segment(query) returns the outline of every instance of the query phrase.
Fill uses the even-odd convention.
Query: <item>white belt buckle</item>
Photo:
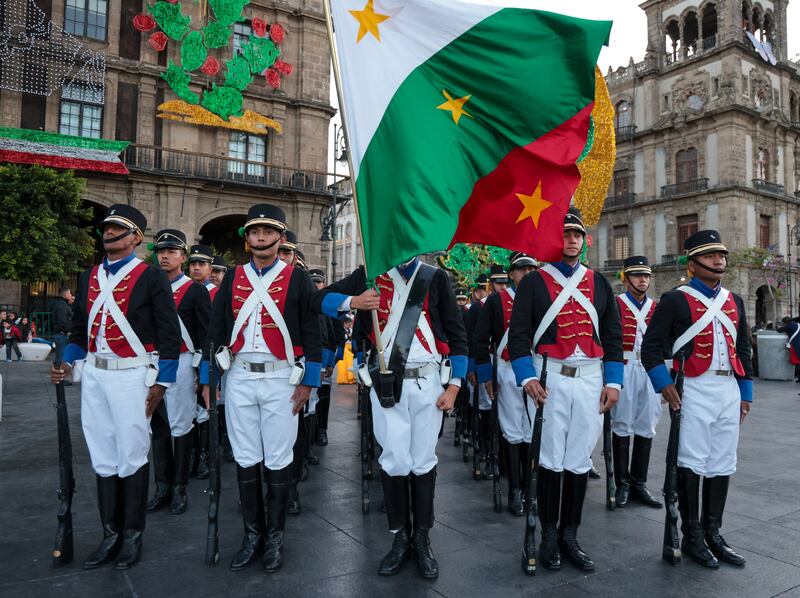
[[[578,366],[573,366],[562,364],[561,367],[560,375],[567,377],[574,378],[578,376],[579,370]]]
[[[98,369],[105,370],[109,369],[110,360],[100,357],[94,356],[94,366]]]
[[[245,368],[253,373],[266,373],[266,363],[253,363],[245,362]]]

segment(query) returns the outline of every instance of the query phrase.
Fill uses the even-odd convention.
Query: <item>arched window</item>
[[[698,177],[698,154],[696,148],[692,147],[687,149],[679,151],[676,156],[676,180],[678,193],[688,192],[693,190],[692,185],[694,185]]]
[[[616,121],[615,123],[617,131],[619,131],[624,127],[629,127],[632,123],[632,112],[630,103],[626,100],[621,100],[616,105],[616,113],[615,117]]]
[[[752,10],[749,0],[743,0],[741,10],[742,8],[742,29],[749,32],[751,24]]]
[[[702,48],[704,51],[715,47],[717,43],[717,32],[718,28],[717,21],[717,12],[715,4],[708,4],[703,8],[702,15],[702,34],[703,38],[702,43]]]
[[[686,15],[683,24],[683,36],[682,40],[685,54],[685,56],[691,56],[696,55],[699,32],[698,16],[696,12],[691,12]]]
[[[761,180],[768,181],[770,180],[770,166],[769,153],[764,147],[759,147],[757,153],[756,174],[756,178]]]
[[[790,109],[790,120],[794,123],[800,123],[800,107],[798,104],[798,95],[794,91],[790,91],[789,105]]]
[[[677,62],[680,58],[680,50],[681,46],[680,37],[680,28],[677,20],[673,19],[668,22],[665,27],[665,50],[667,54],[667,62],[672,63]]]

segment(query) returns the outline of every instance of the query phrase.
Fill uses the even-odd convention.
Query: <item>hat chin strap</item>
[[[726,269],[720,269],[712,268],[703,264],[698,261],[693,257],[689,258],[695,265],[710,272],[720,275],[725,274]]]
[[[256,246],[250,245],[250,250],[262,251],[270,249],[280,242],[280,236],[277,240],[265,246]]]
[[[115,237],[109,239],[103,238],[102,241],[104,245],[112,244],[125,238],[134,233],[134,229],[129,229],[125,232]]]

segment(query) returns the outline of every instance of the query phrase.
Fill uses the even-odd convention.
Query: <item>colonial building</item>
[[[593,244],[589,254],[590,262],[612,277],[628,255],[646,254],[655,265],[654,291],[656,295],[683,282],[686,269],[677,262],[685,238],[699,229],[717,228],[734,255],[749,247],[767,249],[772,263],[796,262],[800,212],[800,61],[787,55],[786,0],[647,0],[640,5],[648,17],[646,59],[609,72],[606,78],[616,110],[617,158],[613,182],[599,225],[592,230]],[[740,261],[726,283],[745,298],[751,323],[762,324],[788,314],[797,315],[798,279],[789,266],[762,268]]]
[[[280,58],[294,67],[292,74],[283,78],[279,89],[272,89],[260,75],[243,91],[245,109],[266,117],[280,125],[260,135],[218,126],[204,126],[158,117],[160,104],[177,98],[161,76],[169,60],[179,65],[182,58],[179,45],[170,41],[161,53],[148,43],[150,35],[133,27],[134,16],[147,13],[145,0],[6,0],[0,3],[0,42],[15,43],[42,11],[45,21],[45,36],[65,33],[105,59],[104,87],[82,86],[79,80],[46,94],[10,91],[8,85],[0,85],[0,126],[31,129],[88,137],[131,141],[121,158],[131,174],[80,173],[88,180],[84,199],[100,214],[112,203],[131,203],[144,212],[148,220],[147,236],[166,226],[184,229],[190,241],[208,243],[243,258],[243,245],[238,233],[250,204],[269,201],[284,208],[290,228],[295,231],[312,268],[328,263],[329,244],[322,243],[321,213],[330,206],[333,177],[327,173],[329,122],[335,111],[330,104],[330,58],[322,0],[253,0],[242,9],[246,20],[234,24],[230,44],[211,52],[222,65],[236,54],[253,31],[253,18],[280,25],[286,30]],[[180,0],[182,12],[191,17],[193,29],[210,22],[208,1]],[[225,74],[206,75],[193,73],[190,88],[197,92],[223,80]],[[30,65],[28,79],[46,75],[47,65]],[[17,303],[14,298],[3,296],[0,303]]]

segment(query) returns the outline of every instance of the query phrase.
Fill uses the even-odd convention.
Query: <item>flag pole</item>
[[[343,90],[341,82],[340,66],[335,41],[330,0],[323,0],[326,22],[326,26],[332,63],[335,84],[344,134],[348,146],[351,150],[348,154],[347,158],[350,177],[352,194],[356,217],[358,234],[361,240],[360,246],[361,256],[365,270],[365,278],[367,271],[367,265],[364,238],[362,228],[352,159],[352,147],[349,137],[349,128],[347,124]],[[378,356],[380,371],[387,372],[385,354],[385,348],[381,337],[377,311],[371,309],[372,324]],[[337,251],[334,245],[333,252]]]

